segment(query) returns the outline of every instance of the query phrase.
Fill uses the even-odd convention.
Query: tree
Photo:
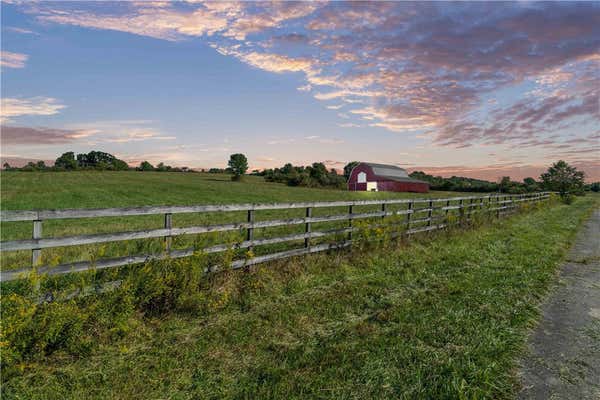
[[[328,172],[326,166],[322,163],[316,162],[312,164],[309,170],[310,177],[314,180],[320,185],[324,186],[328,185]]]
[[[9,163],[7,162],[6,161],[3,165],[4,170],[11,170],[11,167]]]
[[[295,169],[293,165],[290,163],[286,163],[281,169],[281,173],[282,173],[286,175],[290,174]]]
[[[129,166],[125,161],[115,158],[112,163],[113,169],[118,171],[121,170],[128,170],[129,168]]]
[[[126,162],[117,158],[113,155],[105,152],[95,151],[91,151],[87,154],[83,153],[77,155],[77,166],[83,168],[89,169],[110,170],[127,170],[129,167]],[[65,153],[62,157],[66,155],[73,154],[71,153]]]
[[[21,171],[29,171],[27,172],[36,171],[37,169],[37,164],[33,162],[29,161],[28,164],[21,168]]]
[[[77,169],[78,164],[74,154],[73,152],[66,152],[56,159],[55,164],[54,164],[56,168],[59,168],[68,170],[72,170]]]
[[[579,194],[583,193],[584,185],[584,180],[585,174],[562,160],[555,163],[544,173],[540,177],[542,184],[545,189],[559,192],[560,196],[564,198],[570,194]]]
[[[590,190],[594,192],[600,192],[600,182],[594,182],[590,184]]]
[[[506,176],[502,177],[499,183],[499,190],[504,193],[507,193],[509,190],[511,185],[511,181],[509,176]]]
[[[352,170],[355,166],[359,164],[359,162],[357,161],[354,161],[350,162],[344,166],[344,177],[347,181],[350,177],[350,175]]]
[[[139,168],[138,166],[138,170],[143,171],[152,171],[154,170],[154,166],[147,161],[143,161],[142,163],[141,161]]]
[[[248,161],[245,155],[240,153],[236,153],[231,155],[228,163],[228,166],[233,174],[232,180],[240,180],[243,175],[245,174],[248,169]]]
[[[534,178],[530,177],[525,177],[527,178],[524,178],[523,182],[525,186],[525,190],[528,192],[531,192],[539,190],[539,186],[538,182],[536,182]]]

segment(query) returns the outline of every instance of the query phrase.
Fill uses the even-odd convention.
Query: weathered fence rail
[[[350,201],[254,204],[179,206],[93,209],[79,209],[24,211],[1,211],[0,218],[3,222],[29,221],[33,222],[32,239],[24,240],[12,240],[0,242],[0,252],[31,250],[31,265],[17,269],[1,271],[0,281],[8,281],[22,278],[35,266],[38,272],[51,275],[83,271],[93,268],[101,269],[145,262],[154,259],[191,257],[198,249],[192,248],[180,250],[171,250],[171,238],[175,236],[219,232],[246,230],[246,240],[235,244],[235,249],[251,249],[257,246],[304,240],[304,247],[233,261],[232,268],[238,268],[276,259],[346,247],[352,244],[353,220],[405,215],[403,234],[412,234],[445,228],[449,225],[446,220],[449,212],[456,212],[463,217],[479,211],[494,213],[498,216],[517,207],[521,202],[537,202],[549,198],[546,192],[520,195],[494,195],[431,199],[405,199]],[[42,249],[151,238],[165,238],[165,251],[160,254],[147,254],[96,260],[66,263],[55,266],[39,266]],[[43,238],[42,223],[47,220],[136,216],[143,215],[164,215],[164,227],[157,229],[48,238]],[[247,219],[241,222],[222,224],[181,227],[172,227],[172,215],[186,213],[209,213],[243,211],[247,212]],[[254,238],[255,229],[287,226],[304,225],[304,233],[258,239]],[[305,217],[255,221],[255,211],[305,209]],[[312,223],[347,221],[347,227],[313,232]],[[347,207],[347,213],[323,216],[313,216],[313,209]],[[345,235],[346,239],[333,243],[311,244],[311,239],[327,237],[334,235]],[[207,253],[216,253],[228,250],[232,245],[220,244],[200,249]],[[380,206],[380,211],[353,213],[355,206]],[[388,211],[390,205],[406,205],[405,209]],[[442,212],[442,216],[433,215],[435,211]]]

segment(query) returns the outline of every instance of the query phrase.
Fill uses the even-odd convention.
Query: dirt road
[[[519,399],[589,399],[600,400],[600,210],[596,210],[579,234],[576,242],[566,262],[561,268],[559,283],[552,291],[542,308],[542,319],[529,338],[528,353],[522,361],[521,375],[523,388],[519,394]]]

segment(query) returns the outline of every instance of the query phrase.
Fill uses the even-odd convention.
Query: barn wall
[[[366,191],[367,189],[367,184],[365,183],[350,183],[349,181],[348,185],[348,189],[351,191]]]
[[[413,182],[384,181],[383,181],[378,181],[378,190],[383,191],[409,192],[426,193],[429,191],[429,186],[427,183]]]
[[[429,186],[427,183],[413,182],[401,182],[386,180],[382,180],[378,178],[370,167],[364,164],[358,164],[352,171],[348,181],[348,190],[353,191],[366,191],[367,187],[367,183],[358,183],[357,181],[359,172],[365,172],[367,175],[367,181],[378,181],[378,190],[383,191],[411,192],[426,193],[429,191]]]

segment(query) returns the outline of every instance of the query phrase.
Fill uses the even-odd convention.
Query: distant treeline
[[[81,170],[98,170],[117,171],[134,170],[143,171],[176,172],[192,172],[192,170],[186,167],[172,167],[161,162],[155,167],[147,161],[142,161],[138,167],[131,167],[124,161],[109,153],[98,151],[90,151],[92,152],[79,154],[75,156],[74,152],[66,152],[56,159],[53,166],[47,166],[44,161],[30,162],[26,165],[22,167],[11,167],[8,162],[3,164],[4,170],[27,171],[58,171]]]
[[[453,176],[449,178],[444,178],[440,176],[435,176],[427,174],[421,171],[415,171],[409,174],[412,178],[428,182],[431,190],[470,192],[498,192],[514,194],[519,194],[544,190],[553,190],[547,184],[542,181],[537,181],[531,177],[524,178],[522,182],[514,181],[508,176],[502,177],[499,183],[477,179]],[[599,192],[600,190],[600,182],[594,182],[594,183],[582,185],[581,190]]]
[[[284,183],[290,186],[321,187],[345,188],[347,179],[344,175],[340,175],[335,169],[328,170],[324,163],[316,162],[309,166],[294,166],[290,163],[285,164],[282,168],[266,169],[262,171],[254,171],[253,174],[263,176],[266,181]]]
[[[521,182],[513,181],[507,175],[498,182],[494,182],[478,179],[454,176],[447,178],[427,174],[422,171],[415,171],[409,174],[412,178],[428,182],[431,190],[469,192],[498,192],[516,194],[546,190],[557,190],[548,175],[565,175],[571,187],[569,192],[574,193],[587,191],[600,192],[600,182],[585,184],[583,180],[583,173],[570,166],[561,160],[550,168],[548,172],[542,175],[540,182],[529,176]],[[76,155],[72,152],[66,152],[56,159],[54,166],[47,166],[44,161],[31,162],[20,168],[4,163],[4,170],[31,171],[105,170],[112,171],[134,170],[141,171],[176,172],[196,172],[187,167],[172,167],[161,162],[155,166],[147,161],[142,161],[138,167],[131,167],[124,161],[111,154],[99,151],[92,151]],[[322,162],[316,162],[308,166],[297,166],[287,163],[281,168],[254,170],[250,175],[263,176],[266,181],[282,183],[292,186],[319,187],[325,187],[345,189],[351,171],[359,163],[354,161],[349,163],[344,167],[343,174],[339,174],[335,169],[328,169]],[[202,169],[201,172],[224,174],[233,174],[237,181],[246,174],[248,166],[246,157],[242,154],[233,154],[230,159],[228,168],[218,168]],[[553,168],[559,172],[552,172]]]
[[[542,189],[541,184],[531,177],[525,178],[522,182],[512,181],[509,176],[504,177],[497,183],[479,179],[453,176],[448,178],[430,175],[420,171],[415,171],[409,174],[412,178],[428,182],[431,190],[470,192],[498,192],[518,194],[522,193],[538,191]]]

